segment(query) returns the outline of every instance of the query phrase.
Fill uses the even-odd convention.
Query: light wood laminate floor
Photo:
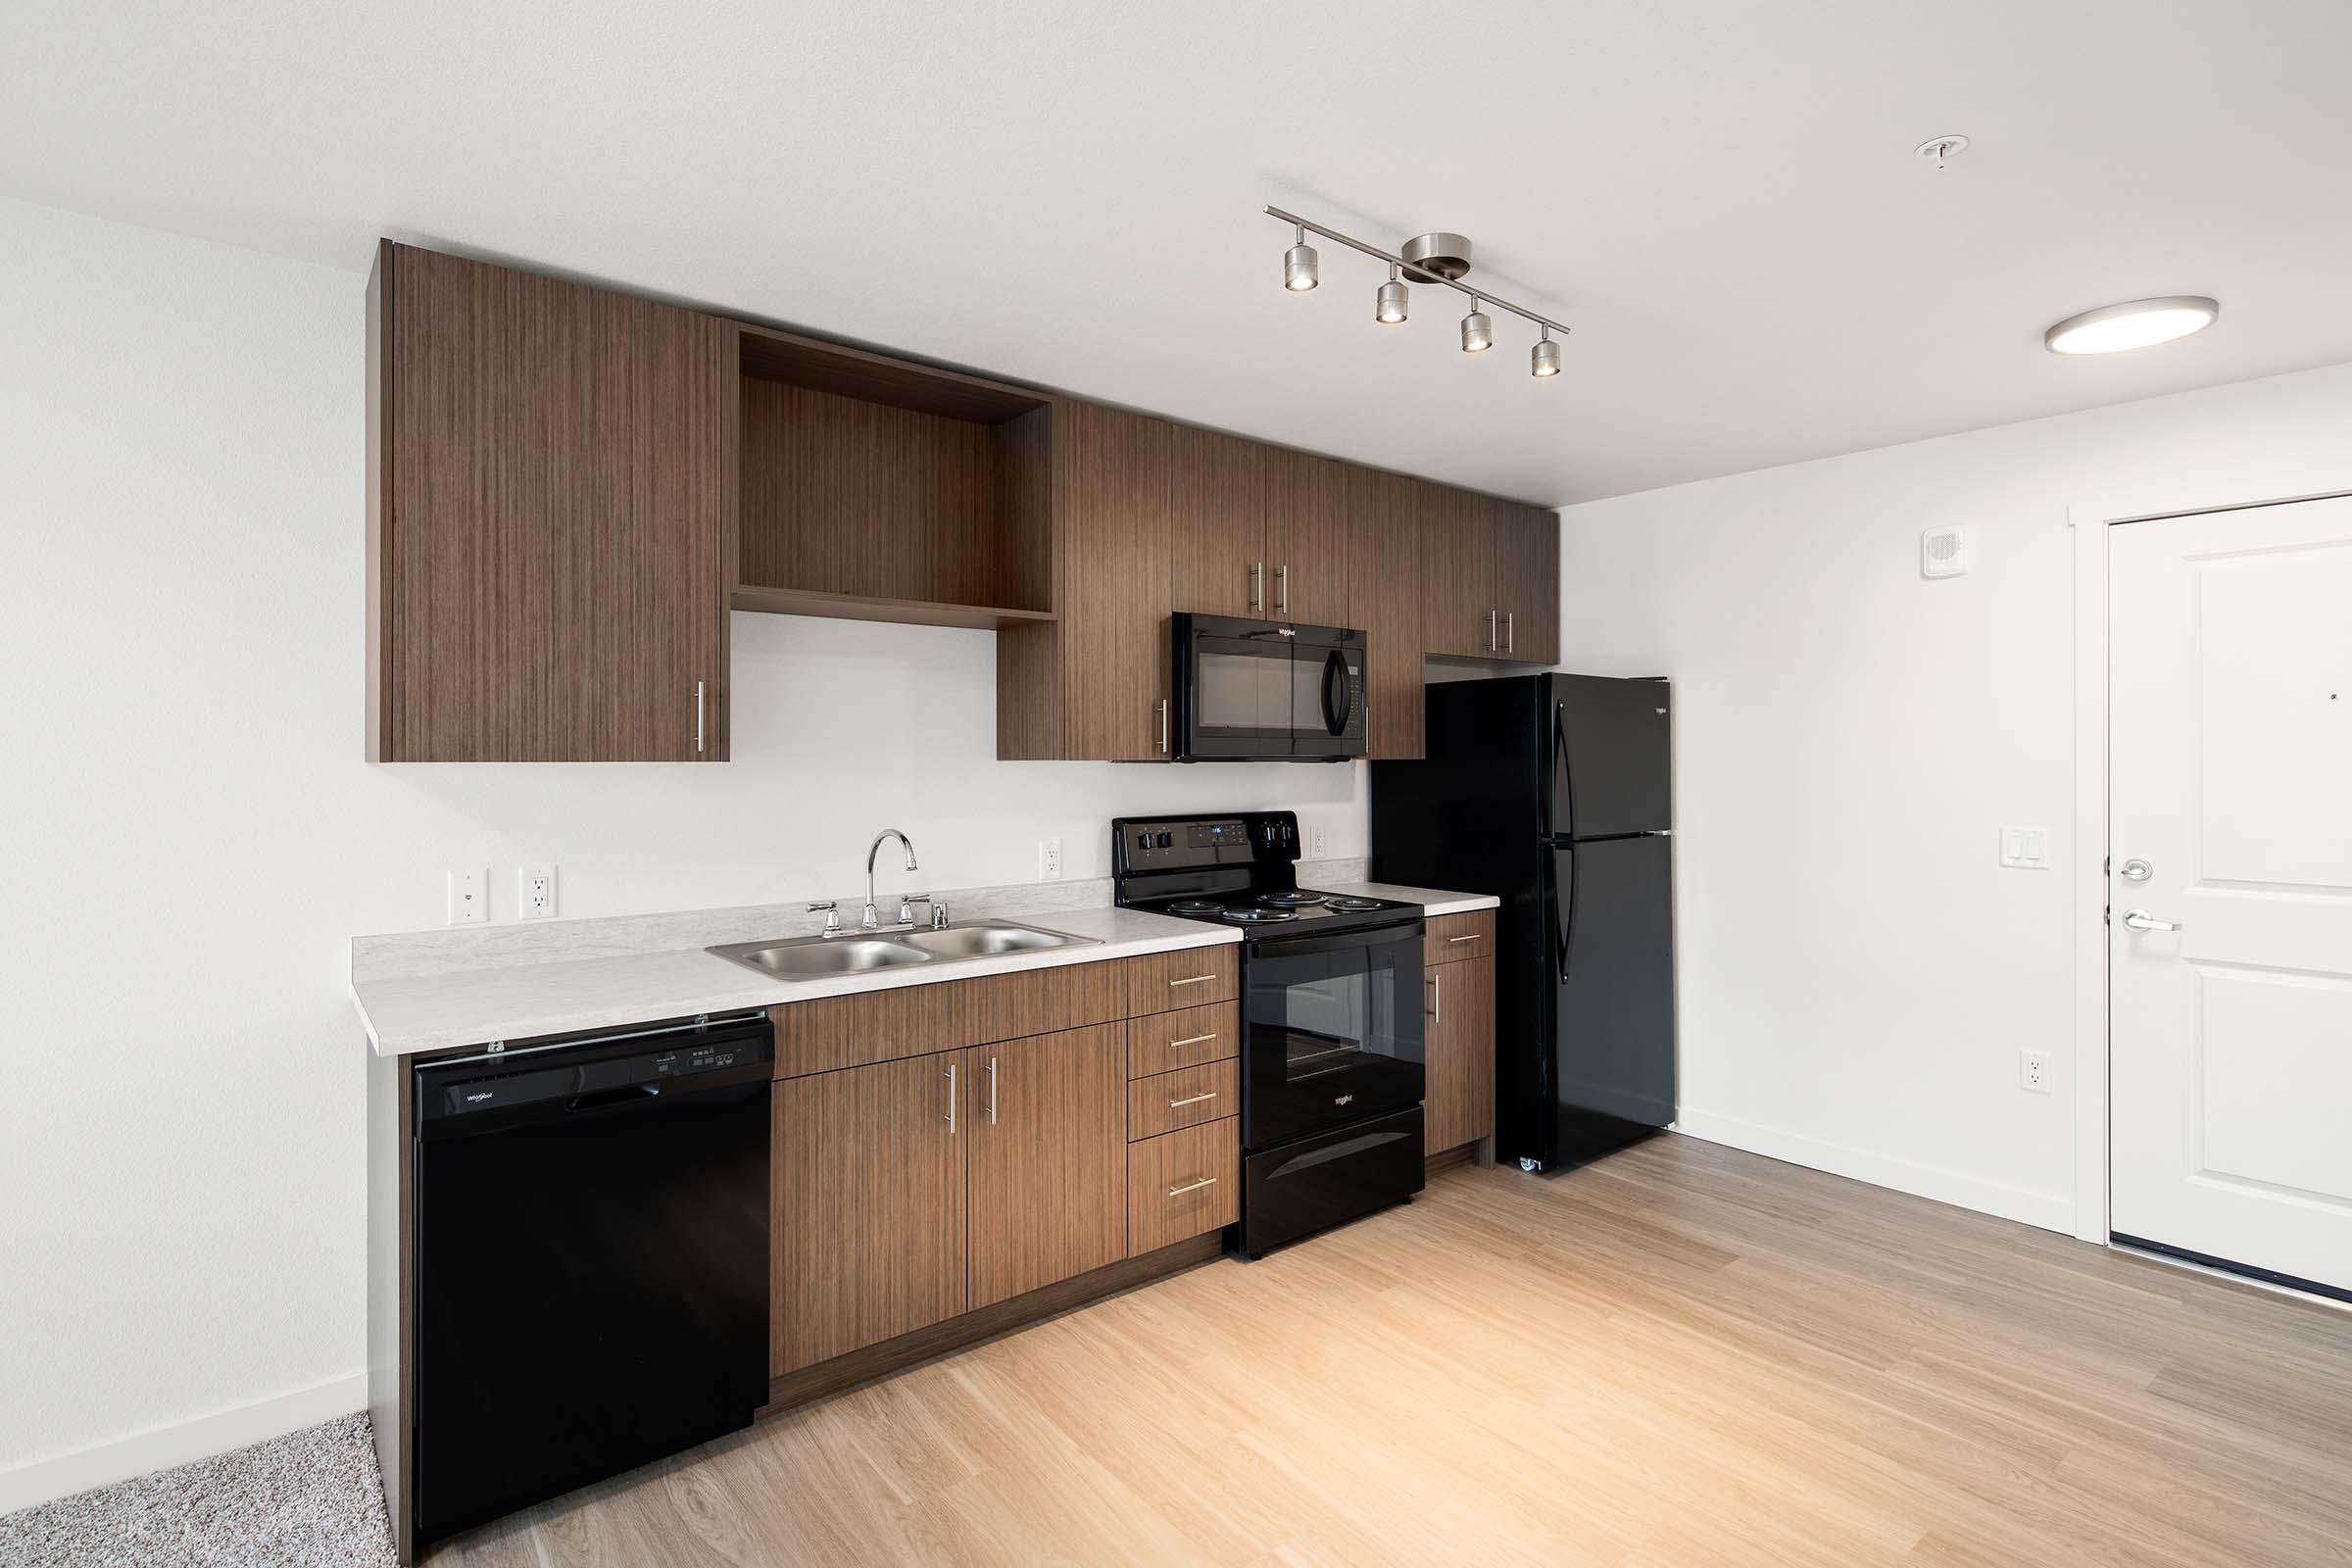
[[[1414,1204],[1249,1265],[1223,1260],[961,1353],[463,1537],[427,1559],[446,1568],[924,1563],[1131,1563],[1723,1565],[2269,1565],[2352,1563],[2352,1315],[2168,1268],[2038,1231],[1674,1136],[1554,1179],[1463,1168],[1440,1176]]]

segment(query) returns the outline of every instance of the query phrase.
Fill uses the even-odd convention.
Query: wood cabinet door
[[[1171,435],[1171,561],[1173,575],[1172,610],[1236,616],[1270,615],[1273,599],[1272,566],[1266,559],[1267,446],[1193,426],[1175,425]]]
[[[771,1175],[771,1377],[953,1317],[967,1309],[966,1144],[975,1100],[962,1053],[952,1053],[780,1081],[773,1090]]]
[[[1124,1258],[1127,1227],[1126,1034],[1124,1024],[1108,1024],[980,1047],[961,1054],[968,1081],[969,1306],[976,1309]]]
[[[1269,448],[1267,454],[1265,551],[1270,618],[1323,626],[1362,626],[1352,613],[1351,568],[1348,549],[1351,466],[1325,457]]]
[[[1416,481],[1367,468],[1349,469],[1347,547],[1350,567],[1350,616],[1367,634],[1367,755],[1374,759],[1420,759],[1424,754],[1424,593],[1420,517],[1414,506]]]
[[[1428,654],[1479,658],[1494,658],[1496,617],[1502,609],[1496,580],[1495,514],[1487,497],[1419,481],[1409,481],[1408,504],[1418,530],[1424,591],[1424,648]]]
[[[1559,656],[1559,523],[1557,514],[1549,510],[1502,501],[1492,501],[1496,592],[1504,615],[1499,658],[1541,665],[1556,663]]]
[[[736,327],[712,317],[564,281],[401,245],[379,256],[371,572],[376,725],[370,755],[381,760],[723,760],[727,611],[734,567],[726,553],[736,494]]]
[[[1069,760],[1145,760],[1166,758],[1171,567],[1169,521],[1171,425],[1164,421],[1091,405],[1066,402],[1058,407],[1055,436],[1056,659],[1053,675],[1059,702],[1060,756]]]
[[[1425,1036],[1428,1055],[1424,1103],[1426,1151],[1434,1154],[1484,1139],[1493,1132],[1494,1088],[1494,960],[1491,957],[1428,966],[1424,976]]]

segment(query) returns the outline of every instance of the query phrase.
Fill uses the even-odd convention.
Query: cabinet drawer
[[[785,1078],[1059,1031],[1124,1018],[1126,982],[1118,962],[1088,961],[1041,969],[782,1004],[770,1008],[776,1037],[776,1077]]]
[[[1223,1003],[1132,1019],[1126,1024],[1127,1073],[1132,1080],[1238,1055],[1240,1040],[1238,1004]]]
[[[1238,944],[1181,950],[1123,960],[1128,1016],[1141,1016],[1236,999],[1238,992]]]
[[[1232,1117],[1129,1145],[1129,1253],[1134,1256],[1235,1223],[1239,1217],[1239,1175],[1238,1119]]]
[[[1130,1081],[1128,1088],[1128,1135],[1131,1140],[1147,1139],[1200,1123],[1238,1115],[1238,1061],[1229,1059]]]
[[[1428,918],[1425,929],[1425,962],[1431,964],[1457,962],[1472,958],[1493,956],[1494,947],[1494,909],[1482,909]]]

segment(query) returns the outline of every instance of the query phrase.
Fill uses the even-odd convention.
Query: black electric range
[[[1301,889],[1295,879],[1300,838],[1294,812],[1274,811],[1210,816],[1121,818],[1113,823],[1114,885],[1119,906],[1242,929],[1241,1136],[1244,1157],[1241,1220],[1227,1241],[1247,1257],[1408,1198],[1423,1185],[1422,1095],[1426,1068],[1422,999],[1423,911],[1418,905]]]

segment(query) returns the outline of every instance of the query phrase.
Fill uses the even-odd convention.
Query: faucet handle
[[[808,912],[821,912],[825,914],[824,933],[829,934],[839,933],[840,922],[835,900],[810,903],[808,906]]]
[[[912,906],[918,902],[928,906],[932,906],[931,896],[926,893],[909,893],[903,896],[897,918],[899,924],[911,927],[914,922]]]

